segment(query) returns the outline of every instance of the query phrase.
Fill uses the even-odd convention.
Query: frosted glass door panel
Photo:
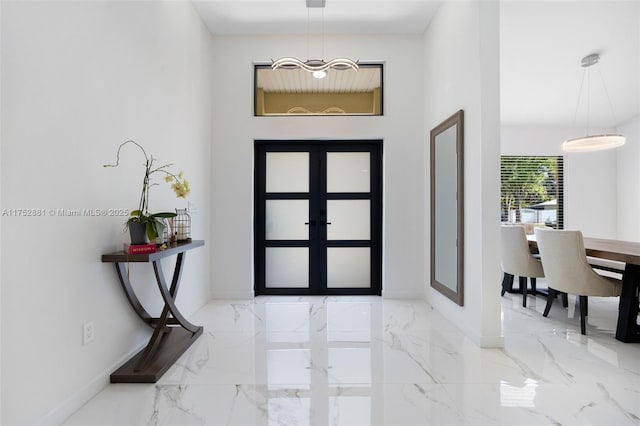
[[[309,200],[266,200],[265,236],[267,240],[309,240],[309,225],[305,225],[308,220],[309,204]]]
[[[327,200],[327,240],[370,240],[370,200]]]
[[[370,248],[366,247],[329,247],[327,250],[327,288],[366,288],[370,287]]]
[[[284,287],[287,288],[309,288],[309,249],[306,247],[267,247],[265,251],[265,287],[270,288]]]
[[[332,193],[342,193],[346,192],[357,193],[366,193],[370,192],[370,153],[366,152],[329,152],[327,155],[327,192]]]
[[[382,141],[255,140],[255,161],[254,286],[257,295],[286,295],[381,294],[381,269]],[[349,328],[336,334],[349,341],[365,341],[371,336],[365,330]],[[308,336],[292,335],[287,332],[271,332],[267,339],[306,341]]]
[[[309,152],[266,152],[266,193],[289,192],[300,192],[304,193],[309,192]]]

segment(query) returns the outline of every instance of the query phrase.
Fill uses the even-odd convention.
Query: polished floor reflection
[[[528,308],[521,308],[522,298],[517,294],[506,294],[502,301],[505,349],[481,349],[423,301],[387,300],[376,297],[259,297],[252,301],[212,301],[190,319],[205,326],[205,333],[156,385],[122,384],[110,385],[69,419],[66,425],[458,425],[495,424],[522,425],[636,425],[640,424],[640,344],[624,344],[614,339],[617,298],[590,298],[587,336],[580,335],[578,313],[571,297],[569,310],[555,303],[548,318],[543,318],[544,298],[529,296]]]

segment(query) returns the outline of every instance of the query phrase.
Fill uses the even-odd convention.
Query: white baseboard
[[[110,374],[141,350],[143,349],[146,343],[143,343],[125,355],[83,387],[73,395],[65,400],[34,424],[38,426],[60,425],[89,401],[110,384]]]
[[[463,325],[453,322],[453,324],[479,347],[488,349],[491,348],[504,348],[504,337],[500,335],[501,336],[484,336],[479,334],[475,331]]]
[[[424,296],[422,293],[406,292],[386,291],[383,289],[382,293],[382,297],[386,299],[413,299],[424,300]]]
[[[479,347],[484,348],[504,348],[504,336],[484,336],[479,338]]]
[[[430,304],[433,308],[443,316],[448,319],[466,336],[476,345],[480,348],[504,348],[504,336],[500,335],[482,335],[478,333],[476,329],[473,329],[464,324],[463,322],[455,321],[451,318],[456,318],[457,311],[461,309],[465,309],[447,301],[444,309],[441,308],[439,303],[435,303],[425,298],[425,301]],[[435,298],[441,298],[445,301],[444,296],[432,289],[431,290],[431,296]]]
[[[219,291],[215,290],[211,292],[211,299],[213,300],[217,299],[224,300],[252,300],[255,296],[253,290],[239,291]]]

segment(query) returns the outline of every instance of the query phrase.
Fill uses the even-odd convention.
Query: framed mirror
[[[464,282],[463,271],[464,259],[463,216],[464,208],[463,179],[464,111],[460,110],[432,129],[430,135],[430,184],[431,216],[430,227],[431,231],[430,282],[432,287],[459,305],[464,306]]]
[[[383,115],[383,63],[360,63],[358,72],[352,69],[342,70],[329,70],[324,78],[314,78],[312,74],[302,69],[272,69],[270,64],[254,64],[254,116],[292,116]]]

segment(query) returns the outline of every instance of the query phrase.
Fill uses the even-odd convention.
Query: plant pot
[[[147,237],[146,230],[146,224],[143,222],[129,222],[128,225],[131,240],[131,244],[145,244],[149,242]]]

